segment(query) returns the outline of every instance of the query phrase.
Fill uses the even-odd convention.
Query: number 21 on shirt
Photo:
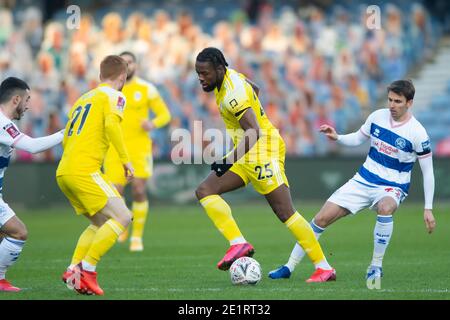
[[[88,116],[91,106],[91,104],[89,103],[83,107],[79,106],[74,110],[72,114],[71,121],[68,133],[68,136],[72,136],[74,131],[74,127],[80,116],[82,113],[81,121],[78,127],[76,134],[78,135],[80,134],[86,120]]]

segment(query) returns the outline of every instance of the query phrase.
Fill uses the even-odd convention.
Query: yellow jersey
[[[170,120],[171,116],[167,106],[154,85],[135,76],[130,82],[126,83],[122,90],[127,102],[127,108],[125,109],[122,124],[121,122],[125,143],[129,149],[130,142],[138,148],[141,143],[145,144],[150,138],[149,134],[141,126],[143,122],[149,119],[149,111],[152,111],[155,115],[152,121],[156,128],[159,128],[166,125]]]
[[[107,151],[110,145],[110,141],[105,131],[105,120],[108,115],[112,113],[118,115],[122,120],[126,100],[123,94],[105,84],[101,84],[96,88],[82,95],[74,104],[69,113],[69,120],[66,125],[63,143],[63,154],[57,169],[56,175],[87,175],[100,170],[104,160]]]
[[[237,72],[231,68],[227,68],[221,88],[214,90],[217,104],[228,134],[230,135],[236,148],[244,133],[239,122],[246,110],[250,108],[254,111],[257,122],[260,128],[260,137],[257,143],[246,155],[247,161],[249,156],[253,156],[258,155],[258,161],[262,158],[266,158],[279,157],[279,152],[281,147],[284,143],[278,131],[269,120],[252,86],[246,81],[246,77],[242,74]]]

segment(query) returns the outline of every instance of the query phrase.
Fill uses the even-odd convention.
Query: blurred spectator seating
[[[41,12],[35,7],[19,8],[14,12],[4,9],[0,10],[0,72],[2,78],[13,75],[25,78],[33,88],[32,109],[21,124],[21,128],[34,135],[42,135],[67,120],[67,112],[78,96],[98,84],[98,65],[104,56],[127,50],[136,53],[140,63],[139,75],[155,84],[170,108],[174,119],[170,126],[153,131],[156,157],[169,157],[171,148],[170,133],[179,126],[192,130],[194,120],[205,120],[204,127],[223,127],[213,95],[202,93],[194,68],[195,56],[205,46],[216,46],[222,50],[231,67],[245,74],[261,87],[260,99],[269,117],[280,130],[286,141],[288,155],[303,156],[325,155],[339,150],[316,131],[323,122],[336,126],[340,134],[357,129],[369,113],[380,107],[379,100],[385,100],[385,88],[392,81],[404,77],[411,68],[427,59],[435,47],[440,36],[439,27],[421,4],[404,1],[392,2],[387,5],[380,1],[384,26],[379,30],[370,30],[366,27],[367,7],[346,1],[339,1],[326,11],[314,6],[299,7],[296,1],[273,2],[259,1],[256,11],[248,10],[248,1],[241,7],[239,2],[211,0],[207,1],[147,1],[118,1],[110,6],[89,12],[83,11],[79,28],[69,29],[65,26],[66,12],[61,12],[44,25]],[[423,121],[442,121],[442,126],[449,126],[448,95],[433,101],[430,112],[440,112],[438,117],[425,113],[421,115]],[[46,160],[59,159],[60,149],[51,154],[37,157],[33,160]],[[432,126],[433,135],[445,137],[450,134]],[[29,160],[29,156],[22,155],[19,159]]]

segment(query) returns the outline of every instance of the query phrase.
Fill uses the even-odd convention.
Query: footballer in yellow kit
[[[244,186],[251,182],[256,191],[264,196],[274,212],[290,231],[315,265],[316,271],[306,282],[324,282],[336,279],[335,270],[329,265],[309,223],[293,207],[289,186],[284,169],[285,145],[278,131],[268,119],[258,99],[259,88],[243,75],[229,68],[222,52],[216,48],[210,47],[204,49],[197,55],[195,69],[204,92],[214,92],[219,109],[228,133],[233,138],[234,148],[224,158],[211,164],[212,171],[196,190],[196,196],[208,216],[222,235],[229,241],[230,247],[216,266],[221,270],[228,270],[234,261],[243,256],[252,256],[255,251],[253,246],[245,239],[232,215],[231,208],[221,195]]]
[[[70,265],[61,278],[70,288],[82,294],[90,294],[103,295],[103,291],[97,283],[96,265],[104,254],[113,246],[119,236],[128,226],[131,220],[131,214],[120,195],[113,185],[101,171],[106,153],[111,143],[117,151],[122,165],[122,174],[130,179],[133,175],[133,169],[124,142],[120,124],[125,106],[125,97],[120,91],[125,83],[127,72],[127,62],[119,56],[111,55],[103,59],[100,66],[100,76],[101,84],[96,88],[82,95],[75,103],[69,113],[69,119],[66,125],[63,146],[64,151],[56,172],[57,184],[73,206],[77,214],[82,215],[89,219],[90,224],[79,237]]]
[[[65,189],[66,182],[61,184],[63,191],[68,198],[78,214],[86,213],[93,215],[105,206],[108,197],[121,197],[108,178],[101,171],[101,165],[111,142],[106,137],[103,123],[106,115],[112,113],[122,118],[125,104],[125,97],[119,92],[102,83],[95,89],[86,93],[77,100],[69,113],[70,118],[66,126],[66,130],[63,142],[64,152],[56,173],[59,181],[66,181],[72,185],[71,192]],[[122,156],[124,162],[128,162],[128,156],[125,151]]]
[[[167,106],[154,85],[136,76],[137,62],[134,54],[127,51],[119,55],[128,62],[127,82],[122,90],[127,102],[121,125],[123,131],[125,143],[135,172],[133,181],[131,183],[133,200],[132,205],[133,218],[130,245],[130,251],[143,251],[143,233],[148,213],[147,180],[152,174],[152,141],[149,135],[149,131],[165,126],[169,123],[171,116]],[[122,196],[127,182],[124,176],[122,166],[117,151],[113,148],[109,148],[104,164],[104,172],[116,187]],[[128,230],[119,237],[120,243],[128,239]],[[150,111],[154,114],[154,118],[150,120],[149,115]]]
[[[285,144],[277,129],[273,125],[267,117],[250,83],[246,81],[245,76],[228,67],[227,69],[224,78],[222,87],[220,91],[216,88],[214,90],[217,105],[219,106],[220,113],[225,124],[227,132],[232,138],[234,146],[238,146],[243,136],[243,131],[239,122],[247,109],[251,108],[256,116],[256,120],[259,126],[261,135],[255,145],[229,169],[241,177],[245,184],[251,182],[255,190],[261,194],[267,194],[283,184],[289,185],[284,171],[285,151]]]

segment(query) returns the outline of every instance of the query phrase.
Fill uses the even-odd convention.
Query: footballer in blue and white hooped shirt
[[[13,292],[21,291],[5,279],[6,270],[17,261],[27,238],[27,230],[24,224],[15,214],[8,204],[3,201],[2,193],[3,189],[3,178],[9,163],[13,148],[19,149],[33,153],[41,152],[58,144],[62,141],[64,134],[63,130],[51,135],[39,138],[32,138],[20,132],[12,120],[20,120],[24,113],[28,109],[28,105],[30,98],[30,88],[23,80],[13,77],[9,77],[0,84],[0,230],[4,237],[0,244],[0,291]]]
[[[361,128],[360,132],[368,138],[370,138],[371,146],[366,160],[353,179],[356,181],[373,186],[387,186],[392,187],[402,193],[401,199],[408,194],[410,184],[412,168],[417,158],[431,157],[431,150],[430,141],[425,129],[410,113],[402,123],[397,123],[393,120],[389,109],[381,109],[372,113]]]
[[[388,95],[388,108],[381,109],[372,113],[357,132],[344,135],[338,135],[333,127],[325,125],[319,129],[332,140],[346,146],[357,146],[370,139],[370,148],[366,160],[354,177],[332,194],[322,208],[312,220],[311,225],[318,238],[331,223],[348,214],[355,214],[366,208],[374,209],[377,213],[377,220],[374,231],[374,248],[372,260],[367,271],[367,281],[380,279],[383,274],[382,269],[382,261],[393,231],[393,214],[408,193],[411,177],[411,173],[414,163],[418,159],[422,171],[425,197],[424,214],[424,219],[427,231],[431,233],[434,229],[436,224],[432,211],[434,192],[434,176],[430,140],[425,129],[410,112],[413,102],[415,91],[412,81],[408,80],[398,80],[390,84],[387,89]],[[268,273],[271,279],[288,278],[305,254],[299,245],[295,245],[288,262],[284,265]]]

